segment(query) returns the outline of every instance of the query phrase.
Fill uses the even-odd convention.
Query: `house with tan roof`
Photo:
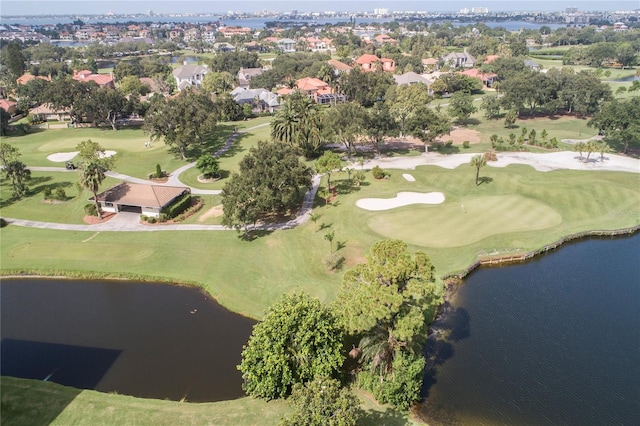
[[[436,58],[425,58],[421,60],[423,67],[425,71],[432,71],[437,69],[438,68],[439,60]]]
[[[375,55],[371,54],[364,54],[356,59],[355,63],[359,65],[363,71],[369,72],[371,71],[375,71],[379,69],[386,72],[394,72],[396,65],[394,59],[384,58],[379,58]]]
[[[74,80],[86,82],[91,81],[95,82],[98,86],[103,87],[108,87],[115,90],[115,83],[113,79],[110,75],[104,74],[95,74],[88,70],[82,70],[75,73],[73,77]]]
[[[162,211],[176,200],[185,194],[189,194],[191,190],[187,187],[180,187],[160,185],[152,185],[123,182],[97,195],[97,200],[103,211],[112,213],[125,212],[133,212],[143,214],[147,216],[158,217]]]
[[[493,73],[486,73],[477,68],[473,68],[459,73],[468,77],[476,78],[482,81],[483,85],[487,87],[491,87],[497,78],[497,74]]]
[[[375,36],[373,40],[373,44],[378,47],[380,47],[384,45],[385,44],[389,44],[394,45],[398,44],[397,40],[393,38],[386,34],[380,34],[376,36]]]
[[[348,74],[352,69],[352,67],[340,61],[333,59],[331,59],[327,61],[329,65],[333,67],[335,70],[336,75],[338,75],[342,73],[346,73]]]
[[[29,73],[25,73],[16,80],[17,84],[21,85],[27,83],[32,80],[36,78],[42,79],[46,81],[51,81],[51,78],[47,76],[35,76]]]

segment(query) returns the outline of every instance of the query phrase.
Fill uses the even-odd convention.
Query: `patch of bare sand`
[[[462,145],[464,141],[469,141],[470,145],[471,144],[481,143],[481,137],[480,133],[476,130],[464,128],[456,128],[451,131],[449,135],[443,135],[440,139],[447,141],[452,140],[454,145]]]
[[[208,219],[210,218],[219,217],[223,215],[223,207],[222,205],[218,205],[212,207],[201,215],[198,219],[199,222],[203,222]]]

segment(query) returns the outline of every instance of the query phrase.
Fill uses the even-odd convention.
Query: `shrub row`
[[[164,209],[161,213],[161,215],[165,215],[167,219],[171,219],[177,216],[186,210],[191,206],[191,194],[187,193],[182,196],[176,201],[169,206]]]

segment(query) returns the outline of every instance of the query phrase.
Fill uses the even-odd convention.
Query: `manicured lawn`
[[[373,216],[368,222],[368,226],[377,233],[387,238],[396,238],[415,245],[433,247],[458,247],[477,242],[494,235],[523,231],[541,230],[559,225],[562,219],[559,213],[544,203],[513,194],[511,195],[500,195],[472,198],[460,202],[460,206],[450,203],[440,206],[416,206],[390,210]]]
[[[506,128],[504,125],[504,119],[492,120],[480,119],[480,115],[475,115],[479,122],[477,125],[469,125],[468,127],[476,130],[481,133],[481,138],[483,143],[487,143],[487,148],[490,148],[490,139],[491,135],[496,134],[502,137],[507,141],[510,133],[520,136],[523,127],[527,129],[527,135],[532,129],[536,129],[537,139],[541,140],[542,131],[546,130],[548,134],[547,140],[556,137],[558,141],[565,139],[587,139],[597,134],[597,130],[587,126],[588,119],[578,118],[574,116],[558,116],[551,118],[546,117],[530,118],[525,117],[518,119],[512,128]],[[530,147],[534,153],[535,147]]]
[[[12,192],[10,182],[6,179],[0,179],[0,203],[2,217],[15,217],[30,220],[63,223],[83,223],[84,211],[84,206],[90,203],[89,198],[93,196],[87,191],[82,191],[79,195],[77,185],[78,179],[77,172],[62,172],[58,173],[33,171],[29,185],[30,189],[30,195],[19,202],[14,202],[10,199]],[[44,196],[44,191],[47,186],[55,193],[56,188],[63,188],[68,199],[63,201],[45,201]],[[107,178],[101,187],[105,189],[118,183],[117,179]]]
[[[129,396],[103,393],[90,390],[82,390],[64,386],[54,383],[8,377],[2,377],[1,386],[1,416],[3,426],[58,425],[62,426],[81,425],[101,426],[124,425],[156,426],[165,425],[277,425],[282,418],[291,412],[288,402],[281,400],[266,401],[248,397],[235,400],[206,403],[183,403],[171,401],[133,398]],[[418,424],[410,419],[407,414],[378,404],[368,396],[357,393],[363,403],[364,418],[358,424],[365,426]]]
[[[270,139],[270,126],[264,126],[251,131],[250,133],[242,133],[237,137],[236,142],[231,150],[219,157],[222,178],[216,181],[209,183],[201,183],[196,178],[201,174],[200,170],[194,167],[180,175],[180,180],[186,185],[202,189],[222,189],[233,172],[239,171],[239,163],[248,152],[251,147],[257,146],[259,141],[266,141]],[[250,122],[240,122],[235,125],[226,126],[230,128],[236,127],[240,130],[270,122],[270,118],[266,117],[253,120]],[[251,123],[251,125],[246,124]]]

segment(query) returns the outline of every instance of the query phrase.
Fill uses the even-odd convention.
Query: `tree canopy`
[[[407,244],[399,240],[385,240],[374,244],[366,258],[366,263],[359,264],[345,273],[341,289],[336,299],[336,308],[349,334],[359,339],[360,362],[362,366],[359,383],[374,394],[381,403],[389,402],[405,408],[418,399],[424,363],[421,353],[428,323],[433,320],[437,307],[441,301],[435,282],[434,268],[425,253],[419,251],[413,254],[408,250]]]
[[[252,396],[270,399],[288,396],[295,384],[302,384],[318,378],[331,378],[336,376],[344,360],[342,352],[342,332],[337,318],[329,307],[324,306],[320,301],[305,294],[287,294],[269,308],[263,321],[255,326],[247,344],[243,348],[241,364],[237,367],[242,373],[244,390]]]
[[[207,94],[193,92],[189,90],[184,90],[176,97],[165,100],[161,99],[152,103],[145,117],[144,129],[149,135],[151,139],[158,139],[164,136],[164,142],[178,152],[184,160],[190,155],[190,148],[203,144],[210,140],[216,127],[218,116],[216,105]]]
[[[299,383],[294,385],[290,400],[294,408],[294,413],[281,421],[281,426],[355,426],[358,420],[363,414],[359,407],[360,401],[348,388],[342,388],[339,382],[333,379],[318,378],[303,385]]]
[[[259,220],[267,220],[273,216],[286,215],[298,207],[303,194],[302,189],[310,188],[313,172],[310,168],[300,161],[298,150],[284,145],[260,141],[257,147],[252,147],[247,155],[239,162],[239,173],[234,173],[231,178],[224,186],[222,194],[222,201],[224,213],[223,220],[224,225],[240,229],[244,227],[246,231],[249,224],[254,224]]]

